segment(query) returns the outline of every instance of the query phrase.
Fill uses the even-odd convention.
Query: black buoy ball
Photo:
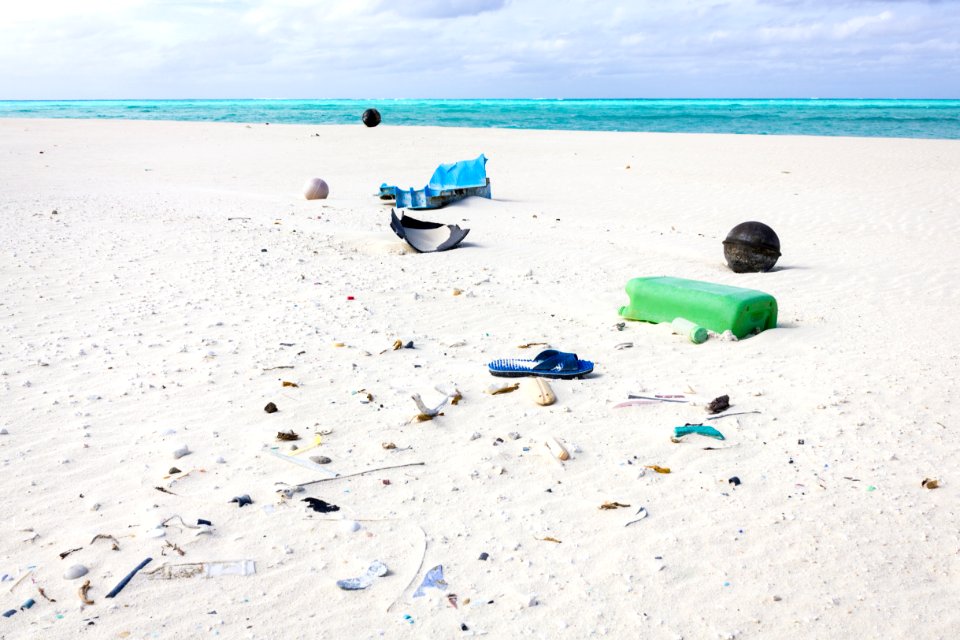
[[[368,127],[376,127],[381,121],[381,116],[378,110],[373,108],[369,108],[362,113],[362,122]]]
[[[780,242],[776,233],[768,225],[755,221],[749,221],[737,225],[730,231],[723,242],[725,259],[730,269],[737,273],[758,272],[766,272],[773,268],[780,256]]]

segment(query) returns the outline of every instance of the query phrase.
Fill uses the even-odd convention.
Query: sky
[[[5,0],[0,20],[0,99],[294,98],[822,97],[960,98],[960,0],[154,0]]]

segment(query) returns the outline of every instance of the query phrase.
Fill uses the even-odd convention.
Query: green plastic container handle
[[[704,342],[708,339],[708,334],[705,328],[683,318],[679,317],[674,319],[671,323],[674,333],[687,337],[693,344],[700,344]]]

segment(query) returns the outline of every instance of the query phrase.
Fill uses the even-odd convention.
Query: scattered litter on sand
[[[108,598],[113,598],[121,592],[138,572],[151,562],[152,558],[149,557],[144,560],[122,579],[105,597]]]
[[[718,430],[711,426],[699,424],[687,424],[683,426],[674,427],[674,434],[671,439],[675,442],[680,442],[682,438],[688,435],[694,434],[712,438],[719,440],[725,440],[725,436]]]
[[[365,589],[372,585],[376,578],[385,576],[388,572],[388,566],[379,560],[375,560],[362,575],[352,578],[343,579],[336,582],[337,586],[344,590],[360,590]]]
[[[444,578],[443,568],[442,565],[437,565],[428,571],[425,575],[420,585],[413,594],[412,598],[424,597],[426,588],[434,588],[444,590],[448,585]]]
[[[715,414],[725,411],[730,408],[729,395],[722,395],[712,400],[706,407],[708,413]]]
[[[645,507],[640,507],[635,516],[636,516],[633,520],[629,521],[624,525],[625,527],[630,526],[648,517],[648,513]]]
[[[225,576],[239,576],[244,577],[256,574],[256,564],[254,560],[240,560],[238,561],[223,561],[175,564],[164,564],[151,571],[144,572],[145,576],[154,579],[178,579],[189,578],[201,575],[206,578],[213,578]]]
[[[309,497],[302,500],[302,501],[307,503],[307,506],[315,512],[324,513],[336,512],[340,510],[339,506],[332,504],[320,499]]]
[[[672,469],[664,467],[657,465],[644,465],[648,468],[660,474],[670,474]]]
[[[544,443],[552,456],[561,461],[566,461],[570,459],[570,454],[564,445],[560,443],[560,441],[552,437],[547,439]]]
[[[486,393],[490,395],[499,395],[513,392],[520,388],[520,383],[507,383],[498,383],[488,386]]]
[[[79,589],[78,594],[83,604],[88,605],[92,605],[96,603],[89,598],[87,594],[91,587],[90,581],[88,578]]]
[[[609,502],[609,501],[601,504],[599,508],[601,510],[614,510],[620,508],[629,508],[630,506],[629,504],[625,504],[618,502]]]

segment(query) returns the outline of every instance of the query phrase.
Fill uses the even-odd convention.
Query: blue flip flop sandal
[[[556,379],[569,379],[582,377],[592,372],[594,367],[592,362],[578,359],[577,354],[557,351],[552,349],[543,351],[532,360],[510,359],[504,359],[496,360],[488,364],[488,369],[492,375],[500,377],[518,377],[533,376]]]

